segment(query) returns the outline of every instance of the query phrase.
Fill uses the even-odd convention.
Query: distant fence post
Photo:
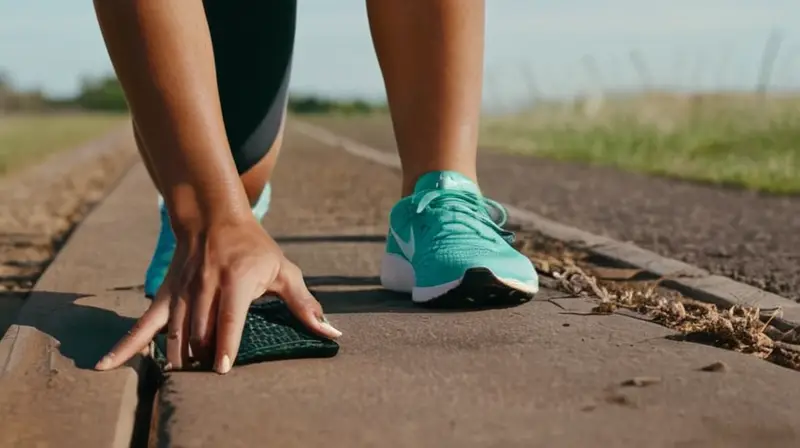
[[[604,105],[605,97],[605,88],[602,81],[602,74],[598,65],[594,57],[587,55],[582,59],[584,70],[588,76],[591,87],[585,102],[583,102],[582,109],[583,114],[590,117],[594,117],[600,112]]]
[[[761,97],[765,97],[770,86],[775,64],[782,45],[784,40],[784,35],[779,29],[774,29],[770,34],[766,42],[762,58],[756,91]]]

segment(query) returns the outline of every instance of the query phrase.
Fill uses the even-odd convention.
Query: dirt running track
[[[161,446],[190,447],[588,447],[782,447],[800,444],[800,388],[795,387],[799,374],[745,355],[699,345],[666,340],[668,329],[621,315],[585,316],[593,304],[579,299],[555,299],[566,311],[545,300],[556,295],[545,289],[534,302],[513,309],[458,313],[436,313],[414,308],[407,297],[380,291],[377,278],[388,212],[400,189],[397,173],[292,132],[291,127],[274,183],[274,205],[265,224],[292,260],[299,263],[334,325],[344,332],[340,354],[332,359],[265,363],[236,369],[225,377],[204,373],[174,373],[168,378],[158,395],[155,438]],[[0,446],[126,446],[122,437],[132,432],[131,368],[102,374],[87,371],[90,359],[112,343],[125,316],[142,309],[136,288],[158,225],[153,190],[139,165],[77,231],[45,275],[33,309],[23,313],[25,327],[11,330],[35,333],[21,349],[4,338],[0,354]],[[708,373],[699,369],[721,360],[729,369]],[[47,313],[48,300],[61,300],[58,314]],[[57,350],[46,334],[71,342]],[[622,385],[631,380],[639,386]]]
[[[634,174],[608,168],[589,167],[537,158],[504,154],[486,150],[481,153],[479,172],[483,189],[496,199],[540,214],[554,220],[594,233],[633,243],[668,257],[672,257],[791,299],[800,300],[800,197],[779,197]],[[320,118],[309,121],[378,149],[393,151],[395,146],[389,120],[383,117],[354,119]]]

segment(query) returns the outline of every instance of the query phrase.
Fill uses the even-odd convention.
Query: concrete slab
[[[128,174],[114,192],[101,203],[78,229],[40,279],[0,344],[0,447],[126,447],[130,445],[137,402],[140,362],[132,362],[131,366],[107,373],[93,372],[92,366],[130,327],[134,317],[142,313],[147,304],[138,288],[157,230],[157,217],[155,195],[143,167],[139,166]]]
[[[794,386],[798,374],[746,355],[665,339],[671,332],[661,327],[623,315],[587,316],[591,304],[578,299],[558,299],[565,310],[544,300],[554,294],[545,290],[535,302],[514,309],[464,313],[436,313],[414,308],[406,297],[380,291],[377,278],[387,213],[397,196],[399,181],[396,171],[334,149],[291,131],[274,181],[275,203],[265,226],[282,241],[287,255],[300,264],[335,326],[344,332],[340,354],[334,359],[267,363],[238,368],[225,377],[199,373],[173,373],[161,390],[158,402],[158,441],[164,446],[199,447],[297,446],[464,447],[602,446],[613,447],[716,447],[791,446],[800,442],[800,390]],[[704,372],[700,368],[719,361],[729,367],[721,372]]]

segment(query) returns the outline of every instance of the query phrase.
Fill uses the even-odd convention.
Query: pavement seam
[[[696,300],[713,304],[725,309],[735,306],[755,306],[772,316],[775,310],[793,310],[794,317],[775,317],[772,322],[780,331],[790,331],[800,326],[800,304],[791,300],[730,278],[711,274],[707,270],[664,256],[629,243],[598,235],[546,218],[536,213],[504,203],[512,220],[549,238],[578,247],[600,257],[654,274],[664,279],[663,285]],[[288,122],[296,131],[334,148],[341,149],[348,153],[394,169],[401,169],[400,161],[397,155],[385,152],[332,132],[322,127],[296,119]]]

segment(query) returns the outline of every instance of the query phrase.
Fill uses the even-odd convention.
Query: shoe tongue
[[[435,171],[424,174],[417,182],[415,188],[414,193],[418,193],[433,190],[453,190],[464,191],[476,194],[480,196],[481,193],[477,185],[467,177],[457,172],[451,171]]]

